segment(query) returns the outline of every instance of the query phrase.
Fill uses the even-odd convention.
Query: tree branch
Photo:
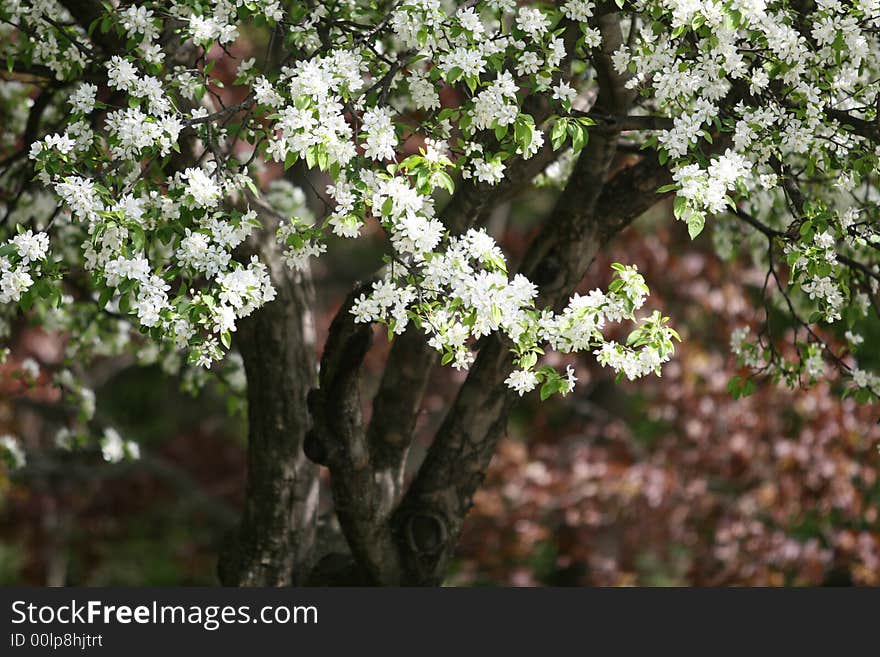
[[[359,386],[360,367],[372,341],[372,328],[370,324],[356,324],[350,310],[357,296],[369,288],[366,284],[350,294],[332,322],[321,362],[320,385],[309,393],[308,403],[314,425],[306,440],[306,453],[312,460],[329,468],[336,513],[355,560],[366,572],[367,580],[375,583],[394,584],[400,581],[399,559],[388,521],[390,509],[383,501],[383,488],[378,484],[363,424]]]

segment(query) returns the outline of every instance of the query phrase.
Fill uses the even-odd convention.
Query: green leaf
[[[705,217],[700,213],[691,211],[691,212],[687,220],[688,231],[691,239],[695,239],[703,230],[705,223]]]
[[[259,197],[260,193],[254,181],[248,176],[245,180],[247,187],[252,192],[255,197]]]
[[[62,303],[62,295],[60,290],[56,285],[52,285],[49,290],[47,297],[47,299],[52,307],[60,307]]]
[[[522,149],[526,150],[532,142],[534,130],[534,121],[530,114],[520,114],[515,121],[514,130],[515,139]]]
[[[109,287],[105,287],[101,293],[98,302],[98,306],[103,309],[112,298],[114,293],[113,289]]]
[[[404,159],[399,165],[404,169],[410,171],[423,164],[424,162],[424,157],[420,155],[413,154]]]
[[[435,178],[435,181],[439,181],[438,186],[442,187],[447,190],[449,194],[453,194],[455,188],[453,180],[449,174],[444,171],[439,171],[434,174]]]
[[[627,338],[626,343],[627,346],[631,346],[635,344],[642,337],[642,333],[640,329],[636,329],[631,332],[630,333]]]
[[[572,146],[574,153],[580,152],[587,142],[587,131],[581,126],[574,122],[571,122],[568,127],[568,131],[572,139]]]
[[[554,124],[551,133],[551,143],[554,150],[559,150],[566,141],[567,133],[567,119],[559,118]]]
[[[728,381],[727,388],[727,392],[735,399],[739,399],[740,392],[742,385],[740,376],[734,376]]]
[[[143,250],[146,238],[144,230],[138,226],[130,226],[129,231],[132,242],[132,246],[135,252],[139,252]]]
[[[675,219],[682,219],[687,206],[687,199],[682,196],[676,196],[673,209]]]

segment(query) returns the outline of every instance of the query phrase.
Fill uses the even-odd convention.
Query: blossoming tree
[[[271,0],[188,0],[136,3],[90,0],[3,0],[0,165],[0,333],[19,315],[68,336],[65,365],[52,374],[72,410],[56,442],[72,449],[97,433],[106,460],[137,458],[138,448],[110,428],[95,426],[93,396],[81,374],[99,357],[126,352],[197,381],[226,376],[242,362],[247,378],[250,468],[240,532],[221,558],[221,579],[226,583],[274,585],[331,581],[429,585],[442,581],[463,521],[517,396],[568,394],[577,378],[546,363],[546,352],[585,352],[627,379],[660,373],[679,337],[659,310],[645,310],[648,289],[635,264],[616,264],[608,289],[574,293],[598,251],[638,216],[667,197],[693,238],[711,221],[717,240],[749,247],[768,272],[755,309],[757,331],[733,330],[732,349],[756,373],[795,387],[837,370],[845,393],[873,402],[880,380],[858,363],[859,325],[876,312],[878,109],[880,2],[729,0],[566,0],[558,2],[383,0],[320,3]],[[353,239],[380,229],[388,242],[371,280],[357,281],[330,328],[319,363],[311,323],[310,262],[326,251],[328,235]],[[534,184],[556,187],[556,201],[515,272],[486,228],[491,210]],[[412,482],[404,482],[404,466],[428,376],[436,363],[469,371]],[[328,467],[346,554],[329,553],[317,538],[318,464]],[[393,343],[366,422],[357,379],[377,323]],[[26,458],[12,436],[1,443],[15,464]],[[631,324],[626,340],[606,338],[618,324]],[[734,379],[733,394],[749,393],[751,380]],[[311,210],[297,186],[315,188]]]

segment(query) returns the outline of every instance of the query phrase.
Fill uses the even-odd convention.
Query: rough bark
[[[382,510],[387,517],[399,502],[403,492],[406,461],[414,434],[419,411],[430,373],[437,360],[437,351],[426,344],[425,336],[413,326],[402,335],[397,338],[392,346],[379,388],[373,400],[373,410],[367,436],[377,484],[380,488]]]
[[[319,387],[311,392],[307,401],[315,424],[307,439],[306,452],[312,460],[330,468],[333,497],[337,518],[360,571],[359,576],[372,584],[397,584],[401,580],[399,559],[387,519],[390,510],[385,501],[384,490],[377,476],[362,417],[359,383],[359,370],[372,341],[372,327],[367,324],[356,324],[349,310],[355,298],[365,288],[360,288],[350,295],[332,322],[321,362]]]
[[[219,573],[223,584],[249,586],[280,586],[304,583],[307,579],[313,558],[319,491],[318,468],[304,456],[303,444],[310,423],[306,398],[316,379],[313,331],[310,312],[313,294],[308,280],[294,275],[282,262],[268,234],[262,234],[261,257],[268,266],[279,297],[240,323],[236,336],[236,344],[243,358],[248,382],[248,468],[245,504],[240,528],[221,558]]]

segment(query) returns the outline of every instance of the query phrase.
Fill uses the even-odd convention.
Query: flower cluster
[[[677,334],[665,324],[667,319],[656,313],[632,332],[625,346],[606,340],[602,332],[607,322],[636,321],[635,312],[643,306],[648,289],[635,268],[615,265],[616,277],[606,294],[597,289],[586,296],[575,295],[561,313],[536,309],[537,287],[521,274],[508,278],[504,256],[492,238],[483,230],[470,229],[463,237],[449,237],[442,249],[429,253],[414,248],[410,240],[397,243],[411,248],[399,254],[401,273],[395,273],[396,262],[392,262],[384,279],[374,283],[372,293],[359,296],[352,309],[356,322],[384,321],[392,333],[402,333],[411,319],[425,331],[430,345],[443,353],[442,361],[465,370],[475,359],[470,347],[471,341],[495,332],[503,333],[512,342],[518,368],[506,380],[507,385],[521,395],[542,383],[542,397],[557,392],[566,394],[574,388],[574,378],[569,371],[564,377],[547,365],[534,369],[545,344],[560,352],[594,351],[599,362],[632,379],[650,373],[659,373],[660,365],[672,355]]]
[[[30,229],[10,239],[0,247],[0,303],[4,304],[21,302],[23,295],[28,292],[40,276],[41,264],[46,260],[49,246],[49,237],[44,233],[34,234]]]
[[[701,168],[699,164],[688,164],[680,167],[672,174],[677,186],[675,213],[677,218],[687,223],[692,238],[702,231],[707,213],[714,214],[722,212],[734,203],[728,194],[750,171],[751,163],[741,155],[728,149],[723,155],[713,158],[706,169]]]

